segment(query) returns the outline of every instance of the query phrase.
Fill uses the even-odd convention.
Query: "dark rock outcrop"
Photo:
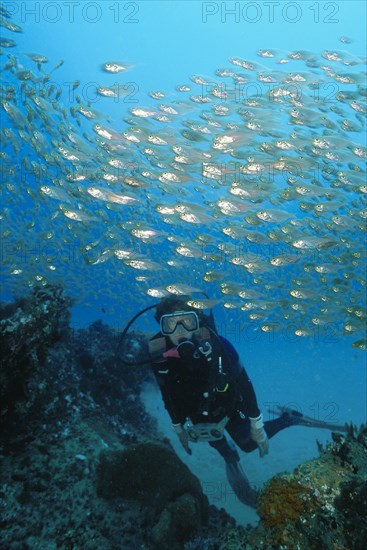
[[[180,548],[180,544],[194,536],[208,517],[208,504],[207,497],[203,494],[200,482],[170,448],[164,445],[153,442],[145,442],[130,446],[123,450],[102,451],[98,469],[97,494],[105,498],[121,498],[141,502],[144,506],[152,508],[152,516],[156,522],[152,530],[151,542],[160,549],[171,548]]]

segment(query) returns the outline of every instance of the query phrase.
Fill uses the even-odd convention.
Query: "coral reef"
[[[101,453],[98,474],[98,482],[97,489],[98,495],[107,498],[122,497],[136,499],[146,504],[153,505],[160,512],[168,502],[186,493],[192,494],[198,502],[200,514],[203,518],[207,516],[207,499],[203,496],[200,484],[187,467],[168,446],[153,442],[145,442],[130,446],[120,451],[112,451],[106,450]]]
[[[43,369],[48,349],[67,334],[69,330],[70,308],[72,302],[64,293],[61,287],[48,285],[40,288],[34,288],[28,299],[19,299],[11,304],[0,304],[0,335],[1,349],[0,372],[0,416],[3,422],[9,420],[9,415],[17,422],[21,422],[24,417],[24,409],[21,405],[26,403],[27,413],[42,402],[45,391],[43,375]]]
[[[139,387],[151,374],[145,366],[131,368],[123,362],[124,354],[116,354],[118,335],[100,321],[93,323],[88,329],[72,330],[69,326],[71,301],[59,287],[46,286],[32,291],[29,297],[1,307],[0,338],[2,357],[0,364],[0,401],[2,444],[14,448],[26,445],[44,430],[46,434],[52,425],[60,426],[75,417],[88,417],[90,423],[102,416],[124,437],[125,442],[135,441],[140,431],[145,433],[145,428],[138,428],[145,422],[148,428],[152,423],[138,397]],[[134,334],[127,339],[127,345],[138,347],[137,359],[141,359],[144,353],[143,336]]]
[[[3,356],[0,366],[0,379],[2,383],[2,427],[0,441],[0,547],[14,550],[39,548],[128,549],[162,547],[162,538],[179,548],[187,534],[195,534],[207,514],[207,504],[199,483],[178,460],[156,429],[155,421],[147,414],[139,396],[142,384],[151,376],[149,366],[142,364],[133,368],[125,363],[125,359],[140,361],[147,357],[144,335],[129,333],[122,349],[118,349],[118,334],[99,320],[85,329],[71,330],[69,324],[71,302],[58,287],[36,289],[27,297],[2,306],[1,340]],[[96,494],[101,451],[133,453],[137,446],[153,439],[171,469],[177,491],[169,494],[163,508],[157,507],[158,498],[150,505],[140,502],[138,497],[108,499]],[[155,481],[159,459],[152,471],[148,455],[141,453],[145,459],[142,472]],[[167,486],[161,477],[162,488]]]
[[[151,543],[160,549],[181,548],[183,542],[195,535],[202,523],[206,522],[208,514],[208,502],[202,491],[199,481],[169,447],[155,442],[145,442],[130,446],[123,450],[106,450],[101,452],[97,481],[97,494],[105,498],[123,498],[137,501],[152,509],[152,517],[157,519],[152,531]]]
[[[279,475],[272,478],[266,485],[258,502],[258,512],[266,528],[276,529],[276,532],[284,533],[284,530],[288,525],[297,530],[297,523],[300,517],[314,508],[312,501],[312,492],[310,488],[293,479],[289,479],[287,475]]]
[[[139,395],[143,383],[151,377],[149,367],[144,361],[147,355],[145,337],[138,333],[129,333],[118,352],[118,334],[99,320],[85,329],[71,330],[69,326],[71,301],[59,286],[32,290],[29,296],[0,306],[0,340],[2,355],[0,363],[0,399],[1,424],[0,447],[0,547],[12,550],[54,549],[69,550],[157,550],[294,550],[364,550],[367,537],[367,516],[363,512],[367,507],[367,429],[363,425],[359,430],[351,427],[348,434],[332,434],[333,441],[320,451],[320,457],[299,465],[293,472],[276,476],[265,485],[259,498],[258,510],[261,520],[256,528],[239,527],[225,511],[208,505],[199,482],[177,458],[167,441],[157,431],[156,424],[146,412]],[[128,364],[132,359],[142,364],[132,367]]]
[[[259,499],[258,513],[262,519],[251,541],[262,541],[262,548],[282,548],[291,550],[299,548],[314,550],[321,548],[340,548],[352,550],[363,550],[367,537],[367,518],[360,513],[366,503],[367,463],[367,429],[362,426],[357,435],[352,427],[347,435],[333,434],[334,442],[321,451],[320,457],[301,464],[292,474],[285,474],[272,478],[265,486]]]

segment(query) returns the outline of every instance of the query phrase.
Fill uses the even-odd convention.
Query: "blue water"
[[[126,2],[108,0],[100,2],[4,2],[5,6],[24,29],[24,34],[16,36],[18,45],[27,51],[44,52],[51,58],[65,60],[65,64],[57,76],[65,78],[65,82],[79,79],[85,83],[102,80],[102,74],[96,70],[99,65],[109,59],[125,60],[136,65],[132,80],[139,87],[139,94],[149,90],[159,89],[169,91],[192,74],[212,75],[213,71],[219,67],[228,65],[228,58],[234,56],[253,58],[257,49],[276,48],[286,51],[297,49],[319,51],[326,49],[347,49],[338,41],[341,36],[351,37],[352,43],[346,47],[350,53],[363,54],[365,45],[366,4],[361,0],[351,0],[331,2],[304,1],[300,2],[236,2],[156,1]]]
[[[101,2],[5,2],[4,6],[23,29],[24,33],[10,33],[16,39],[18,51],[44,53],[49,59],[48,68],[54,66],[59,59],[65,60],[63,66],[53,73],[51,80],[61,87],[62,94],[60,99],[66,107],[75,104],[76,93],[98,110],[111,115],[111,126],[117,130],[122,129],[122,120],[130,107],[148,105],[147,92],[155,90],[163,90],[169,99],[175,97],[175,85],[189,83],[189,75],[197,74],[212,78],[216,68],[230,66],[228,59],[237,56],[262,63],[262,59],[254,55],[257,49],[276,48],[285,52],[296,49],[319,52],[325,49],[347,49],[350,54],[362,55],[365,51],[366,29],[366,3],[360,0],[332,2],[231,2],[163,1],[122,2],[105,0]],[[141,299],[135,307],[133,298],[119,275],[113,274],[102,265],[93,266],[95,286],[75,305],[72,322],[75,328],[85,325],[99,317],[119,329],[142,304]],[[296,350],[307,361],[309,346],[313,351],[320,346],[326,344],[328,361],[338,373],[347,365],[334,364],[339,346],[348,348],[350,341],[340,338],[340,331],[332,328],[327,332],[316,333],[305,343],[284,334],[263,335],[258,331],[249,336],[226,334],[248,354],[256,348],[254,361],[259,354],[278,352],[288,345],[291,355]],[[133,69],[123,74],[123,79],[132,87],[127,97],[109,100],[95,94],[95,86],[114,85],[117,76],[101,72],[100,65],[108,60],[123,60],[133,65]],[[76,241],[67,252],[69,261],[65,271],[76,275],[80,259]],[[116,296],[105,295],[100,285],[106,276],[110,285],[116,284]],[[355,360],[345,360],[346,364],[360,363],[363,371],[365,354],[350,350],[351,357],[360,357]],[[222,333],[231,320],[223,311],[218,311]],[[75,92],[70,88],[77,79],[82,83]],[[338,40],[344,35],[352,41],[345,45]],[[273,368],[263,374],[265,379],[271,378]],[[359,369],[348,367],[354,373]],[[130,304],[125,304],[128,295]]]
[[[365,1],[239,2],[158,1],[125,2],[108,0],[97,2],[35,2],[30,1],[4,2],[5,8],[13,15],[12,19],[22,26],[24,33],[15,35],[19,52],[36,52],[48,55],[50,68],[61,58],[65,63],[52,77],[63,92],[60,99],[66,106],[75,105],[75,94],[79,94],[84,102],[111,116],[111,127],[121,131],[129,107],[149,105],[147,93],[156,90],[165,91],[168,100],[175,97],[175,86],[189,83],[189,76],[195,74],[212,78],[216,69],[229,66],[229,57],[238,57],[263,62],[256,54],[257,49],[276,48],[286,52],[297,49],[318,52],[327,49],[347,49],[350,54],[363,55],[365,51],[366,31],[366,5]],[[292,404],[307,415],[334,422],[365,422],[367,417],[366,353],[351,347],[352,336],[342,337],[341,332],[331,325],[303,340],[284,331],[266,334],[253,325],[248,332],[234,328],[229,313],[216,308],[217,323],[221,333],[234,343],[254,383],[260,405],[264,413],[275,404]],[[133,285],[121,275],[102,264],[93,267],[88,286],[73,310],[72,323],[76,329],[100,318],[118,329],[145,304],[136,298]],[[117,100],[107,100],[95,94],[95,86],[111,86],[117,81],[114,75],[104,73],[98,68],[108,60],[124,61],[135,66],[123,75],[130,88],[128,96]],[[298,430],[292,438],[284,434],[279,435],[276,467],[280,470],[290,466],[287,456],[292,445],[300,449],[299,459],[316,454],[315,447],[303,447],[303,432]],[[70,291],[72,278],[78,278],[79,252],[71,248],[68,262],[64,266],[64,282]],[[156,328],[150,316],[140,324],[142,329],[152,333]],[[274,473],[269,462],[263,467],[267,472],[260,479]],[[77,79],[82,83],[75,93],[71,89]],[[343,36],[349,37],[352,43],[342,44],[339,39]],[[18,204],[21,211],[27,203],[26,198]],[[104,293],[105,286],[116,291]],[[326,95],[330,91],[325,89],[320,92]],[[284,464],[280,461],[284,449]],[[154,302],[148,297],[146,305]]]

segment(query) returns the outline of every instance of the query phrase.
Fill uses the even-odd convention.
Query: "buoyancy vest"
[[[232,391],[229,377],[225,371],[222,359],[224,349],[221,341],[218,336],[212,337],[211,332],[207,327],[204,326],[199,329],[196,340],[195,361],[203,362],[208,366],[207,371],[208,375],[205,389],[202,393],[202,398],[198,413],[201,421],[215,417],[224,417],[226,406],[218,407],[219,402],[226,405]],[[149,353],[153,364],[156,377],[160,378],[160,383],[164,384],[164,379],[170,377],[170,369],[174,369],[176,362],[180,357],[175,353],[176,347],[169,347],[169,340],[163,336],[158,336],[149,341]]]

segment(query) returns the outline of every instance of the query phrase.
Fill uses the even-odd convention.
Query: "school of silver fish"
[[[195,297],[190,305],[198,310],[218,305],[239,315],[263,332],[289,329],[296,338],[311,335],[323,327],[338,327],[355,348],[366,350],[366,90],[365,57],[348,54],[344,49],[321,52],[258,50],[260,62],[234,57],[211,76],[192,75],[172,92],[153,90],[142,101],[126,101],[137,92],[125,72],[133,73],[133,65],[124,61],[109,60],[100,67],[101,85],[96,88],[99,110],[78,95],[79,81],[73,83],[74,101],[66,101],[56,79],[63,60],[51,65],[46,55],[19,51],[14,36],[23,30],[0,7],[1,43],[1,150],[2,178],[1,201],[2,274],[5,289],[18,294],[22,288],[61,282],[74,297],[85,298],[94,293],[114,301],[129,316],[153,298],[204,291],[212,298]],[[121,101],[121,122],[101,112],[110,100]]]

